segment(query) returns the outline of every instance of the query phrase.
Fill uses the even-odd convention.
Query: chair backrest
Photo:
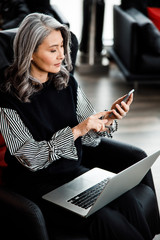
[[[122,0],[121,3],[121,7],[124,9],[132,8],[132,7],[137,9],[142,12],[146,15],[147,14],[147,10],[148,2],[147,0],[128,0],[130,1],[126,0]]]
[[[121,0],[121,7],[124,9],[132,8],[132,7],[137,9],[146,15],[147,15],[147,7],[160,7],[160,1],[158,0]]]
[[[13,41],[16,33],[18,29],[19,28],[15,28],[13,29],[0,31],[0,81],[3,81],[4,79],[4,72],[5,70],[9,65],[12,61],[13,59]]]
[[[52,16],[61,23],[67,25],[69,28],[70,26],[70,24],[68,20],[59,9],[57,5],[55,4],[51,4],[50,2],[52,1],[48,0],[39,0],[37,5],[37,0],[25,0],[26,5],[27,5],[30,12],[38,12],[51,15]]]
[[[17,28],[13,29],[0,31],[0,82],[4,81],[4,72],[5,70],[9,65],[12,61],[13,57],[13,40],[17,30]],[[2,178],[1,180],[2,172],[3,168],[7,166],[7,165],[4,160],[4,158],[6,151],[7,148],[6,147],[4,139],[1,133],[0,134],[0,186],[2,183]]]

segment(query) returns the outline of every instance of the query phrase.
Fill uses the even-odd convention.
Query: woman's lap
[[[101,143],[96,147],[92,147],[84,146],[83,149],[83,154],[82,163],[86,166],[91,166],[94,164],[98,165],[100,167],[106,167],[111,168],[112,171],[118,173],[116,172],[122,171],[122,170],[147,156],[145,152],[141,149],[132,145],[113,140],[114,139],[102,138]]]
[[[88,236],[92,239],[110,239],[110,240],[114,239],[121,240],[119,239],[128,240],[128,239],[135,240],[151,240],[150,233],[147,223],[142,210],[132,191],[125,194],[92,215],[90,217],[86,218],[81,217],[60,207],[55,206],[51,203],[43,203],[42,211],[44,211],[44,215],[47,220],[47,223],[52,223],[55,227],[63,229],[70,229],[71,225],[74,231],[85,231]]]

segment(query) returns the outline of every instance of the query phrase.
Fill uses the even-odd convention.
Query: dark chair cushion
[[[12,191],[6,187],[0,187],[0,211],[1,215],[0,219],[1,229],[1,239],[10,240],[12,235],[12,237],[17,240],[22,240],[20,239],[27,240],[31,239],[38,240],[49,240],[45,221],[42,213],[40,209],[35,203],[19,194]]]
[[[142,13],[136,9],[134,8],[129,8],[131,9],[127,9],[126,11],[131,17],[135,19],[137,23],[139,28],[138,30],[139,39],[141,43],[141,48],[142,52],[150,52],[158,55],[159,53],[160,55],[160,33],[151,20]]]
[[[160,1],[159,0],[147,0],[147,4],[148,4],[148,6],[152,6],[152,7],[160,7]],[[144,1],[144,0],[141,0]],[[145,0],[146,1],[146,0]]]
[[[147,9],[146,9],[148,5],[148,4],[147,0],[121,0],[121,5],[122,9],[126,10],[127,9],[131,8],[135,8],[137,9],[146,15],[147,15]]]
[[[145,53],[141,55],[139,59],[139,71],[144,73],[147,74],[157,74],[158,76],[159,72],[160,59],[160,55],[150,54]]]

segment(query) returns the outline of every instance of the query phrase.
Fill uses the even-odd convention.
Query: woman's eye
[[[53,51],[53,53],[57,51],[55,50],[51,50],[52,53]]]

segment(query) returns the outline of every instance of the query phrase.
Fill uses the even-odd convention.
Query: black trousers
[[[84,230],[91,240],[103,240],[107,239],[112,240],[152,240],[152,235],[150,229],[145,217],[141,204],[135,196],[133,189],[112,202],[86,219],[53,204],[42,200],[39,204],[43,212],[48,225],[53,224],[53,226],[64,230],[71,228],[78,231]],[[99,146],[95,148],[89,147],[84,147],[82,165],[77,169],[60,179],[57,179],[58,185],[64,182],[66,182],[83,173],[92,167],[97,166],[114,172],[118,172],[130,165],[140,160],[146,156],[146,153],[142,150],[133,146],[104,138]],[[39,188],[41,194],[53,188],[56,181],[42,185],[33,189],[35,193]],[[141,182],[154,188],[151,173],[150,171]],[[53,229],[50,226],[49,229]]]
[[[139,202],[137,200],[134,195],[134,191],[131,190],[103,208],[87,218],[84,218],[77,215],[59,207],[57,207],[51,203],[45,204],[44,217],[45,215],[46,222],[49,226],[49,230],[53,228],[50,226],[54,226],[54,231],[57,228],[65,232],[68,228],[81,233],[85,231],[87,236],[92,240],[130,240],[151,240],[152,236],[148,225]],[[54,232],[50,235],[54,236]],[[44,209],[44,204],[42,208]]]

